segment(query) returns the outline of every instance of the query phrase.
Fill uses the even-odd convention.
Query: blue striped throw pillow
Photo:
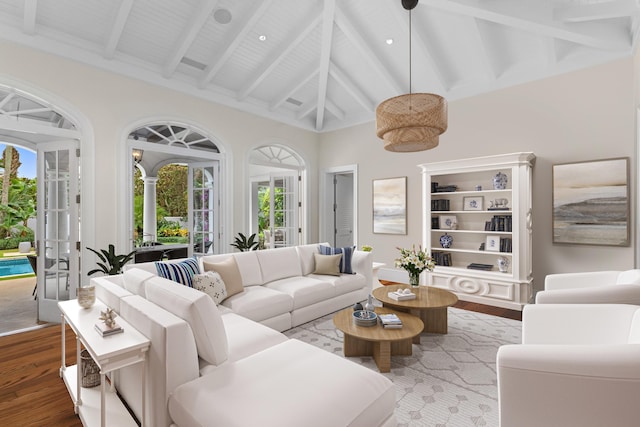
[[[194,258],[189,258],[183,261],[175,263],[163,262],[159,261],[155,262],[156,268],[159,276],[179,283],[189,287],[193,287],[193,276],[196,274],[200,274],[198,261]]]
[[[355,250],[355,246],[345,247],[339,248],[335,248],[323,245],[319,245],[319,253],[323,255],[330,255],[343,254],[340,263],[340,272],[346,274],[355,274],[352,270],[352,261],[353,251]]]

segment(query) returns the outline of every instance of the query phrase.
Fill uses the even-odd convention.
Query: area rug
[[[521,322],[513,320],[449,307],[449,331],[448,335],[422,334],[420,345],[413,345],[413,356],[392,356],[391,372],[383,374],[396,385],[396,417],[399,427],[433,426],[438,427],[498,426],[497,378],[495,361],[498,348],[503,344],[521,343]],[[284,332],[288,337],[298,339],[343,357],[343,334],[334,327],[332,320],[332,314]],[[353,357],[347,359],[377,371],[375,363],[371,357]]]

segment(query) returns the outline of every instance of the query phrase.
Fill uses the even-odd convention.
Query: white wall
[[[61,99],[85,116],[92,125],[95,140],[94,157],[82,156],[83,168],[95,171],[95,203],[83,212],[84,219],[95,218],[95,241],[83,240],[84,246],[106,247],[108,243],[116,243],[118,250],[125,251],[127,243],[121,235],[126,222],[121,213],[124,200],[124,180],[118,177],[128,171],[129,165],[121,162],[124,144],[123,133],[140,120],[159,117],[194,123],[218,138],[231,157],[230,196],[233,205],[227,212],[232,230],[226,237],[230,243],[237,232],[244,232],[248,225],[248,173],[246,164],[248,153],[252,148],[276,140],[293,148],[303,157],[308,168],[310,195],[310,241],[316,241],[318,228],[317,181],[318,134],[278,123],[170,90],[148,84],[143,81],[124,77],[14,44],[0,42],[0,83],[15,83],[19,89],[36,88],[36,94],[46,100],[49,93]]]
[[[537,160],[533,171],[534,183],[533,205],[534,243],[533,263],[535,287],[540,288],[547,273],[588,270],[633,268],[634,262],[635,229],[632,229],[632,245],[628,247],[557,245],[552,244],[552,209],[551,176],[552,164],[615,157],[631,157],[631,202],[635,204],[635,115],[633,85],[633,59],[615,62],[449,103],[449,129],[440,138],[440,146],[430,151],[411,153],[392,153],[384,150],[382,141],[375,136],[375,122],[322,135],[319,168],[354,163],[359,164],[359,189],[360,222],[358,243],[374,246],[374,260],[387,263],[387,268],[392,267],[397,254],[396,246],[408,246],[421,243],[421,176],[416,164],[530,150],[536,154]],[[404,236],[373,234],[371,209],[372,179],[408,176],[408,234]]]

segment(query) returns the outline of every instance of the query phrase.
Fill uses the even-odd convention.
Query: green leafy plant
[[[238,233],[238,235],[235,239],[235,242],[230,245],[241,251],[241,252],[255,250],[259,247],[259,242],[256,238],[258,236],[254,233],[248,238],[242,233]]]
[[[101,272],[107,275],[116,275],[122,273],[122,267],[134,257],[135,251],[133,251],[125,255],[119,255],[115,254],[115,248],[113,244],[110,244],[107,250],[102,249],[98,252],[97,250],[87,247],[87,249],[95,253],[102,262],[98,262],[97,264],[99,268],[89,271],[88,274],[90,276],[98,272]]]

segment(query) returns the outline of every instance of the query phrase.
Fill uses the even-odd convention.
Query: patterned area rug
[[[384,373],[396,386],[397,405],[395,412],[399,427],[435,426],[439,427],[498,426],[497,382],[495,361],[498,348],[503,344],[521,343],[521,322],[449,307],[449,331],[448,335],[422,334],[420,345],[413,345],[413,356],[392,356],[391,373]],[[332,314],[285,332],[288,337],[298,339],[343,357],[342,333],[335,328],[332,321]],[[355,357],[350,360],[377,371],[375,363],[371,357]]]

